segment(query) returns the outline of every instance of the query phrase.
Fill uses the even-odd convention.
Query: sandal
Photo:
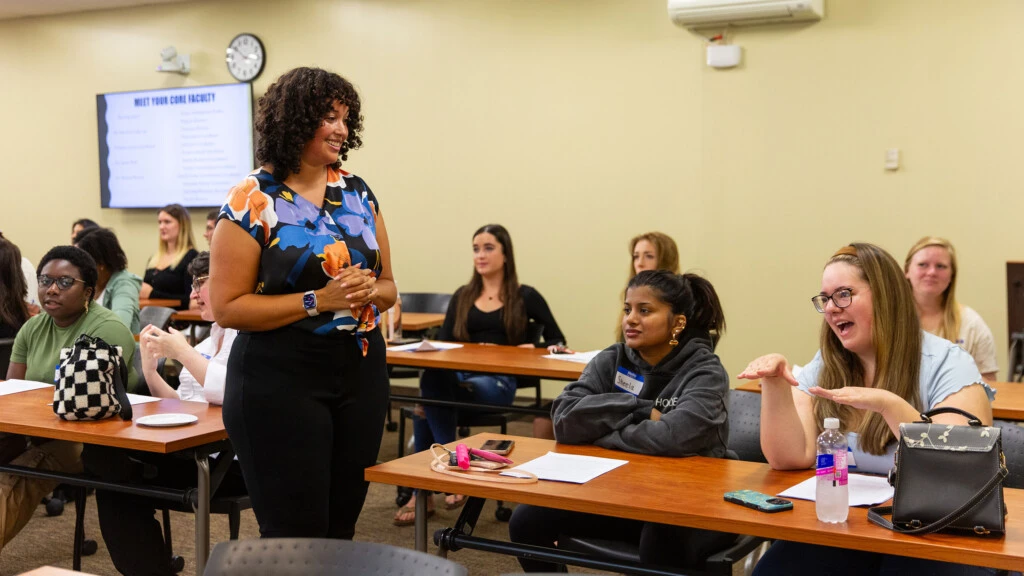
[[[416,515],[415,504],[413,501],[399,509],[393,519],[393,525],[399,527],[410,526],[415,524]],[[431,508],[428,508],[427,513],[427,518],[431,517],[435,514],[435,510]]]
[[[464,495],[452,494],[445,494],[445,510],[454,510],[462,507],[466,503],[467,499]],[[451,501],[448,500],[449,497],[457,498],[457,500]]]

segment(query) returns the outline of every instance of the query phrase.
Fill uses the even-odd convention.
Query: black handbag
[[[923,413],[921,422],[900,424],[900,438],[895,457],[895,466],[889,473],[889,482],[895,489],[892,506],[869,508],[868,519],[874,523],[897,532],[908,534],[926,534],[942,531],[987,535],[1002,535],[1005,531],[1006,510],[1003,494],[1003,481],[1008,475],[1001,440],[1001,428],[983,426],[978,418],[960,409],[945,407]],[[931,417],[943,413],[958,413],[968,418],[968,426],[932,423]],[[892,522],[882,516],[892,514]]]
[[[102,339],[82,334],[71,347],[62,349],[56,371],[53,411],[63,420],[101,420],[117,414],[124,420],[132,420],[132,409],[126,390],[128,370],[120,347],[110,345]]]

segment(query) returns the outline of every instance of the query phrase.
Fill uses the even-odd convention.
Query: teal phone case
[[[752,490],[740,490],[725,493],[724,498],[726,501],[738,504],[761,511],[771,513],[793,509],[793,505],[791,501],[757,492]]]

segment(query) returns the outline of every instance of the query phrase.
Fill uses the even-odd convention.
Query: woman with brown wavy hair
[[[763,452],[773,469],[806,469],[815,465],[816,441],[825,417],[838,417],[850,447],[852,461],[858,472],[886,474],[891,466],[900,423],[917,421],[921,412],[949,405],[974,414],[987,425],[992,423],[991,399],[995,396],[978,371],[971,357],[958,346],[921,330],[911,289],[897,261],[884,250],[871,244],[855,243],[837,250],[824,268],[820,293],[811,299],[817,311],[823,314],[819,353],[795,378],[786,357],[773,353],[753,360],[739,377],[762,380],[761,439]],[[779,541],[758,564],[754,574],[828,573],[845,574],[898,573],[962,574],[973,573],[970,567],[938,562]],[[965,424],[967,419],[957,414],[944,414],[933,417],[938,423]]]
[[[527,330],[530,320],[543,326],[543,345],[552,348],[564,344],[565,340],[545,300],[537,290],[518,281],[512,242],[508,231],[499,224],[488,224],[474,232],[472,241],[474,270],[469,283],[456,290],[450,301],[444,322],[437,335],[440,340],[532,347]],[[425,398],[505,405],[511,404],[515,397],[516,381],[514,376],[425,369],[420,381],[421,396]],[[425,416],[414,421],[415,448],[417,452],[427,450],[435,442],[444,444],[455,440],[457,413],[455,409],[424,405]],[[394,517],[394,524],[401,526],[413,524],[415,520],[415,497]],[[447,495],[445,505],[450,510],[465,503],[462,495]],[[428,510],[433,510],[428,501]]]
[[[957,259],[954,247],[948,240],[937,237],[923,237],[910,249],[904,263],[904,272],[912,288],[917,311],[922,329],[961,346],[972,356],[986,381],[992,382],[996,379],[998,368],[994,338],[992,332],[978,313],[972,309],[959,303],[956,298]]]

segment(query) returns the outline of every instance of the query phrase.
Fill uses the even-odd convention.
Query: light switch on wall
[[[900,165],[900,150],[897,148],[886,149],[885,160],[885,169],[893,171],[898,170]]]

